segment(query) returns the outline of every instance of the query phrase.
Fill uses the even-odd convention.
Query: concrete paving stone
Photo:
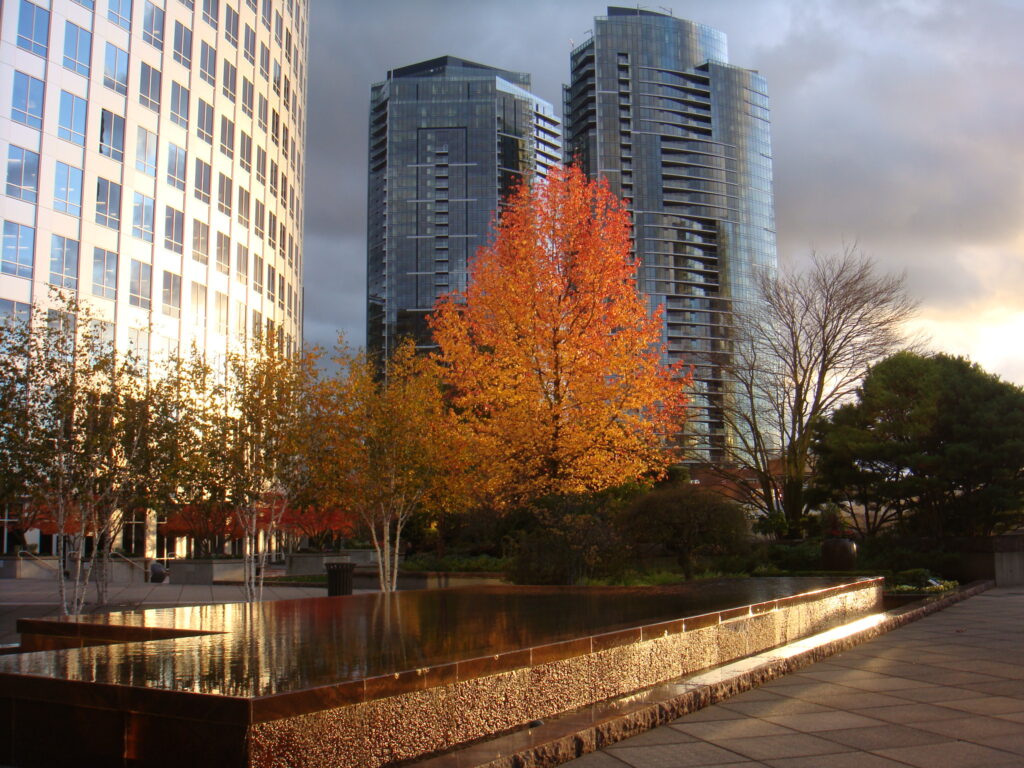
[[[684,744],[621,748],[610,748],[608,752],[626,764],[638,768],[696,768],[700,766],[720,766],[728,764],[743,763],[743,756],[718,746],[703,742],[694,742]]]
[[[628,765],[622,762],[608,752],[596,751],[583,756],[573,761],[572,764],[573,768],[624,768]]]
[[[882,724],[877,720],[856,713],[837,711],[826,712],[769,716],[765,718],[768,722],[801,732],[827,731],[848,728],[878,727]]]
[[[985,745],[1003,750],[1012,752],[1020,756],[1024,756],[1024,728],[1015,732],[991,737],[985,737]],[[1020,762],[1024,763],[1024,759]]]
[[[965,742],[954,741],[928,745],[910,746],[877,750],[876,754],[919,768],[1020,768],[1021,764],[1020,756],[1007,751],[1000,750]]]
[[[813,696],[799,697],[809,702],[834,709],[857,710],[901,704],[903,700],[888,694],[868,692],[852,692],[848,694],[831,694],[819,696]]]
[[[992,745],[991,736],[1001,736],[1015,734],[1024,734],[1024,725],[1015,722],[994,717],[975,716],[961,717],[954,719],[947,719],[930,722],[917,722],[913,724],[914,728],[933,732],[961,740]]]
[[[943,706],[968,712],[993,715],[998,714],[1015,713],[1024,711],[1024,699],[1001,696],[985,696],[978,698],[945,702]]]
[[[925,687],[929,684],[921,680],[916,680],[903,677],[883,675],[876,675],[869,678],[863,678],[846,681],[843,685],[864,691],[885,692]]]
[[[943,704],[948,701],[956,701],[984,697],[984,695],[972,690],[964,689],[953,686],[941,685],[934,685],[925,687],[901,690],[893,692],[889,695],[900,699],[925,703],[932,703]]]
[[[830,711],[830,708],[817,703],[796,699],[788,699],[772,702],[759,701],[755,702],[735,702],[727,700],[718,706],[736,712],[747,716],[763,718],[767,716],[800,713]]]
[[[718,722],[728,720],[740,720],[744,719],[748,716],[741,712],[726,708],[723,706],[711,706],[688,714],[671,722],[670,725],[685,723],[710,722]]]
[[[780,686],[775,683],[781,682],[785,678],[780,678],[774,682],[770,689],[766,687],[761,687],[753,688],[729,698],[730,702],[771,701],[784,701],[786,697],[783,690],[784,686]]]
[[[891,747],[923,745],[953,740],[950,737],[904,725],[894,724],[879,724],[875,726],[819,732],[815,735],[843,745],[863,751],[874,751]]]
[[[800,733],[746,738],[717,740],[716,744],[726,749],[752,759],[764,761],[773,758],[827,755],[834,753],[851,751],[849,747],[815,736]]]
[[[906,764],[868,753],[858,752],[847,752],[827,755],[827,761],[820,756],[798,757],[774,759],[766,761],[771,768],[907,768]]]
[[[922,722],[936,722],[963,717],[963,712],[942,706],[924,703],[908,703],[900,705],[881,707],[866,711],[873,718],[888,722],[906,724],[912,724]]]
[[[688,719],[676,723],[668,727],[705,741],[716,742],[722,739],[739,738],[793,733],[794,731],[782,725],[755,718],[743,718],[736,720],[726,720],[707,722],[694,722]]]
[[[670,744],[681,744],[696,741],[695,737],[683,731],[668,727],[666,728],[654,728],[638,735],[609,746],[609,750],[614,751],[619,747],[628,748]]]

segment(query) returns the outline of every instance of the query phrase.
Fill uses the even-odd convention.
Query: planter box
[[[334,552],[310,553],[295,553],[287,555],[287,576],[323,575],[326,571],[325,564],[332,561],[344,560],[355,563],[357,567],[377,567],[377,558],[375,550],[369,549],[346,549]]]
[[[953,542],[953,548],[962,554],[962,572],[957,575],[961,582],[977,580],[994,580],[998,587],[1019,586],[1024,584],[1024,534],[1012,534],[999,536],[958,539]]]
[[[212,584],[216,582],[244,582],[244,561],[240,559],[181,559],[169,561],[168,565],[170,582],[176,584]]]

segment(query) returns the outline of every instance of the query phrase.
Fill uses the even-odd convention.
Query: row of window
[[[0,259],[0,273],[32,280],[34,267],[35,229],[12,221],[4,221],[2,255]],[[261,294],[266,290],[267,298],[293,317],[297,302],[297,294],[283,273],[279,273],[273,265],[265,264],[263,257],[252,254],[253,289]],[[57,234],[52,236],[49,282],[58,287],[74,290],[78,289],[79,242]],[[116,299],[117,254],[97,247],[94,251],[93,274],[93,294],[102,298]],[[165,235],[167,248],[183,254],[183,213],[168,207],[166,212]],[[193,259],[207,265],[209,254],[209,226],[196,220],[193,232]],[[218,271],[228,275],[231,270],[231,241],[227,235],[217,232],[216,265]],[[247,247],[238,243],[235,262],[236,278],[244,284],[249,279],[250,255]],[[152,236],[152,207],[137,208],[134,227]],[[130,290],[130,304],[149,309],[148,291],[141,293]],[[149,265],[133,260],[132,279],[134,286],[136,272],[146,277],[146,285],[151,269]]]
[[[37,129],[42,127],[43,82],[17,70],[15,74],[11,114],[13,120]],[[85,143],[87,101],[66,91],[61,91],[57,136],[82,147]],[[227,158],[235,159],[236,145],[242,170],[252,172],[253,138],[243,130],[237,130],[234,122],[222,115],[220,126],[219,149]],[[125,142],[125,118],[103,108],[100,115],[99,153],[123,163]],[[156,135],[139,126],[137,158],[154,158],[154,163],[144,159],[137,161],[137,168],[155,176]],[[272,138],[283,133],[282,153],[301,176],[301,164],[298,160],[294,137],[289,137],[288,127],[280,125],[279,115],[275,109],[272,113]],[[171,120],[187,128],[189,119],[189,91],[173,82],[172,89]],[[214,109],[202,99],[197,100],[197,136],[213,145]],[[258,183],[267,184],[267,151],[262,147],[256,147],[256,175]],[[286,175],[280,172],[281,200],[295,212],[294,187],[290,189]],[[270,191],[275,197],[278,193],[279,166],[276,161],[270,161]],[[183,173],[168,181],[177,188],[184,189]],[[265,116],[266,100],[260,96],[261,119]],[[182,149],[170,143],[171,152],[184,153]]]

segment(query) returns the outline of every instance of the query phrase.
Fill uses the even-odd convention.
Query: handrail
[[[110,555],[119,557],[127,562],[134,567],[138,568],[144,572],[146,571],[145,567],[118,552],[111,552]]]
[[[34,554],[26,550],[19,550],[18,557],[29,557],[39,562],[43,566],[52,570],[57,574],[60,570],[54,565],[51,564]]]

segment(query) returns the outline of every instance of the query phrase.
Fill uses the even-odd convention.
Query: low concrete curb
[[[474,744],[454,752],[407,764],[416,768],[544,768],[561,764],[669,722],[865,642],[994,587],[994,581],[974,582],[949,594],[915,602],[721,667],[657,686],[648,690],[561,715],[533,728],[518,731]]]

